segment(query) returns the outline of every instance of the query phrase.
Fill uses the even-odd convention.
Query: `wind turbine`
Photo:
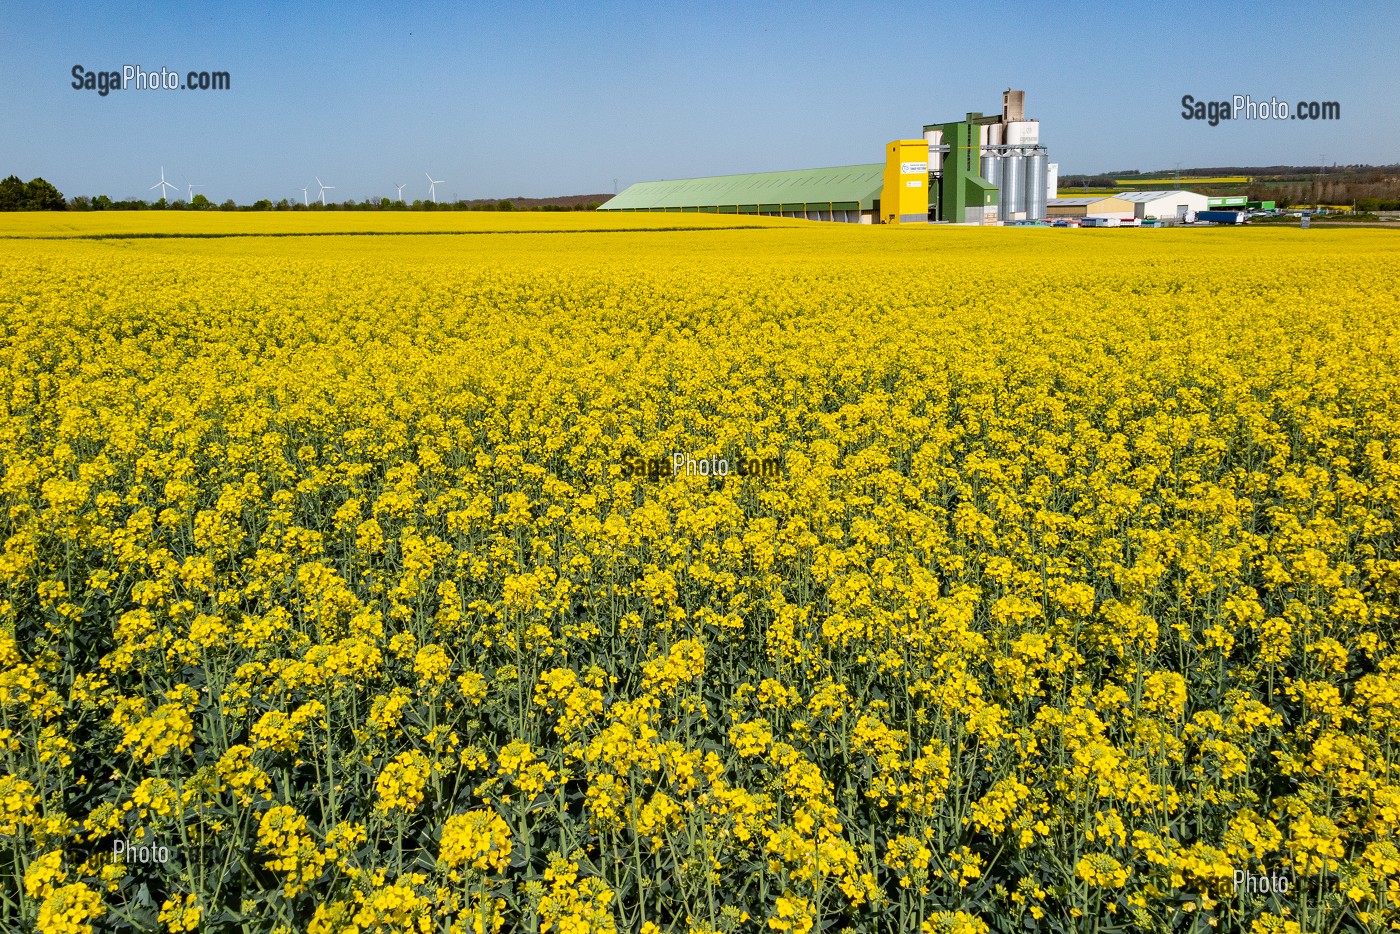
[[[302,188],[304,199],[304,206],[309,206],[308,188],[304,187]]]
[[[396,187],[397,191],[397,201],[401,202],[403,201],[402,194],[403,189],[407,185],[395,183],[394,187]]]
[[[187,183],[187,201],[192,202],[193,198],[193,189],[197,187],[205,187],[202,185]]]
[[[325,204],[325,190],[334,190],[334,186],[326,186],[320,181],[319,177],[314,177],[320,189],[319,198],[324,208]]]
[[[430,183],[430,198],[434,203],[436,202],[435,195],[435,185],[439,183],[443,183],[444,180],[436,180],[432,179],[430,174],[425,171],[425,175],[428,179]]]
[[[148,190],[154,190],[158,188],[161,190],[161,199],[165,200],[164,188],[169,187],[178,193],[178,187],[165,181],[163,167],[161,168],[160,180]]]

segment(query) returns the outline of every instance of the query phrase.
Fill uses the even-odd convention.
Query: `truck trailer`
[[[1247,215],[1245,211],[1223,210],[1197,211],[1196,218],[1197,222],[1203,222],[1215,224],[1244,224],[1247,220]]]

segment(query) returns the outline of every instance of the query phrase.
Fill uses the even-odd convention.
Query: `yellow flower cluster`
[[[303,891],[321,875],[326,859],[309,834],[307,820],[290,805],[280,805],[263,812],[258,825],[258,847],[271,855],[266,864],[271,870],[282,874],[284,881],[283,890],[286,897],[290,898]]]
[[[169,934],[185,934],[185,932],[194,932],[199,931],[203,913],[194,895],[187,895],[183,897],[174,896],[164,901],[158,916],[158,920]]]
[[[511,831],[502,818],[493,811],[476,810],[465,814],[453,815],[444,822],[438,859],[447,867],[457,869],[468,865],[477,870],[488,872],[502,872],[509,863],[512,850]]]
[[[149,715],[131,724],[124,732],[118,751],[129,751],[134,758],[141,762],[150,763],[172,752],[185,752],[193,741],[194,728],[193,721],[184,705],[177,703],[167,703],[159,706]]]
[[[815,921],[813,907],[809,901],[800,897],[778,896],[775,901],[773,912],[766,924],[772,930],[794,934],[807,934],[813,929]]]
[[[426,756],[415,749],[398,755],[386,765],[374,783],[377,796],[375,809],[382,812],[404,811],[409,812],[416,810],[423,800],[431,766]]]
[[[100,895],[81,882],[58,887],[44,898],[38,910],[37,927],[39,934],[92,934],[94,929],[90,922],[107,913]]]
[[[550,889],[541,899],[537,908],[539,929],[544,934],[615,934],[616,924],[612,908],[614,893],[603,878],[593,877],[578,879],[578,863],[554,854],[544,875]]]
[[[1083,856],[1076,865],[1075,873],[1078,878],[1092,887],[1123,888],[1131,873],[1116,859],[1108,854],[1100,853]]]

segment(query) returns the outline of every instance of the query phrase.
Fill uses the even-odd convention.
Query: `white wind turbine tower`
[[[161,167],[160,180],[148,190],[154,190],[158,188],[161,190],[161,199],[165,198],[164,190],[167,186],[178,193],[178,187],[166,181],[164,174],[163,167]]]
[[[435,193],[435,185],[444,182],[444,180],[436,180],[432,179],[431,175],[425,171],[425,175],[428,179],[430,183],[430,199],[436,204]]]
[[[199,187],[204,187],[203,185],[187,183],[187,201],[192,202],[193,196],[193,189]]]
[[[302,188],[304,199],[304,206],[309,206],[308,188],[304,187]]]
[[[319,177],[314,177],[320,189],[319,198],[324,208],[325,204],[325,191],[330,190],[334,190],[334,186],[326,186],[320,181]]]
[[[397,201],[401,202],[403,201],[402,192],[405,186],[407,185],[395,183],[394,187],[396,187],[397,191]]]

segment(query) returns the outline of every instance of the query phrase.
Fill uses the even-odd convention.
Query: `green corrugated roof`
[[[884,164],[872,164],[636,183],[600,206],[599,210],[617,210],[735,205],[859,203],[861,209],[870,209],[880,194],[883,181]]]

